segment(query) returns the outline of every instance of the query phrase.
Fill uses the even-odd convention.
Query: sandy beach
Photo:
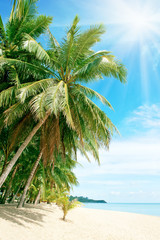
[[[24,240],[73,240],[134,240],[158,240],[160,235],[160,217],[157,217],[144,215],[129,213],[116,212],[112,211],[100,210],[86,209],[81,207],[70,211],[67,216],[67,221],[65,222],[61,220],[63,214],[57,206],[53,205],[40,204],[35,207],[27,205],[25,208],[19,209],[12,205],[0,206],[0,240],[15,240],[19,239]]]

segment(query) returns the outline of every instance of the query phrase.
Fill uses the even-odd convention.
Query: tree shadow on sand
[[[27,205],[26,204],[24,208],[17,208],[17,206],[15,205],[7,204],[5,205],[0,205],[0,218],[11,222],[19,225],[27,227],[26,224],[29,223],[35,224],[41,226],[42,226],[43,220],[43,219],[47,214],[47,212],[54,212],[54,210],[53,208],[50,210],[42,206],[37,206]]]
[[[73,221],[72,221],[68,219],[63,220],[63,218],[59,218],[59,220],[63,221],[65,223],[69,223],[73,224]]]

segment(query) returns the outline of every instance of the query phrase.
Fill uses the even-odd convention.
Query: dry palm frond
[[[41,148],[43,148],[43,161],[45,167],[48,163],[53,163],[54,161],[54,151],[59,151],[60,141],[60,134],[59,121],[59,117],[52,116],[50,117],[49,117],[45,123],[42,128],[41,137]]]

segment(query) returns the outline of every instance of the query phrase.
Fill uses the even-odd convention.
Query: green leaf
[[[91,89],[86,87],[87,86],[83,86],[78,84],[74,84],[74,86],[76,86],[84,93],[91,98],[95,98],[94,97],[98,98],[101,102],[109,107],[113,110],[112,106],[111,105],[104,96],[103,96],[97,92]]]
[[[40,92],[46,90],[47,88],[52,86],[56,84],[54,83],[56,83],[58,82],[54,79],[51,78],[47,79],[42,79],[42,80],[30,83],[27,84],[29,85],[19,89],[20,93],[19,95],[19,99],[24,103],[26,99],[27,98],[31,96],[34,96]]]
[[[34,55],[37,59],[41,61],[49,64],[50,62],[50,58],[46,51],[43,48],[39,43],[28,34],[25,33],[23,39],[21,47],[27,51],[34,54]]]

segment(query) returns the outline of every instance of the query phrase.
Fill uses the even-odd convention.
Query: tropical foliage
[[[55,38],[49,30],[49,26],[53,18],[37,14],[36,0],[14,0],[10,16],[8,22],[4,25],[0,16],[0,194],[0,199],[1,203],[9,202],[17,200],[19,202],[18,206],[22,207],[26,201],[32,203],[43,201],[52,202],[57,198],[57,192],[61,193],[65,188],[68,192],[72,186],[78,184],[76,177],[73,170],[77,163],[77,153],[79,152],[89,160],[88,153],[92,154],[95,159],[100,163],[99,155],[98,151],[101,146],[108,148],[113,133],[117,130],[111,121],[103,111],[96,104],[99,100],[108,107],[113,108],[105,97],[87,86],[88,83],[104,78],[106,82],[109,77],[114,77],[124,84],[126,81],[126,70],[123,64],[114,57],[110,52],[105,50],[96,52],[93,49],[94,45],[101,40],[101,36],[105,31],[104,25],[95,25],[84,31],[80,29],[78,16],[75,17],[72,24],[68,29],[66,35],[60,43]],[[48,48],[44,49],[38,39],[42,34],[46,34],[48,38]],[[65,194],[61,200],[65,214],[73,204],[69,203]]]
[[[66,216],[69,210],[70,210],[74,208],[83,205],[80,202],[75,199],[71,201],[69,199],[69,193],[67,193],[64,189],[64,191],[60,193],[60,194],[56,196],[56,202],[58,206],[62,209],[63,213],[63,218],[64,222],[66,220]]]

